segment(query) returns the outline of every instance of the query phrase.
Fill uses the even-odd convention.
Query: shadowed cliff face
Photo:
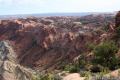
[[[119,11],[116,16],[115,20],[116,24],[116,27],[119,27],[120,25],[120,11]]]
[[[54,20],[43,19],[31,18],[27,18],[27,19],[9,20],[4,20],[0,21],[0,40],[8,40],[12,45],[16,53],[17,57],[17,61],[22,65],[30,67],[37,69],[38,68],[42,70],[42,69],[46,69],[50,68],[54,66],[54,67],[60,64],[60,62],[69,62],[73,61],[74,58],[83,52],[87,50],[86,46],[87,42],[91,42],[89,43],[95,42],[95,43],[99,42],[99,38],[101,34],[102,33],[92,33],[93,30],[88,27],[85,26],[78,22],[70,21],[71,25],[70,28],[68,25],[67,27],[69,28],[58,27],[54,21]],[[64,25],[65,26],[67,24],[64,24]],[[66,23],[64,21],[62,22]],[[68,22],[68,17],[67,20]]]

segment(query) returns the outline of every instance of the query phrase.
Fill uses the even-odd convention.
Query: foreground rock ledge
[[[35,72],[30,69],[26,68],[25,68],[21,66],[18,64],[17,63],[17,62],[14,50],[12,48],[8,42],[6,41],[0,41],[0,80],[32,80],[32,77],[34,73]]]

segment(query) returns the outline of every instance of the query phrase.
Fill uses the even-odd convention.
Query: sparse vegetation
[[[64,69],[65,71],[69,71],[70,73],[74,73],[79,71],[79,69],[80,69],[78,65],[74,64],[69,64],[65,66]]]
[[[106,32],[110,31],[109,30],[109,23],[107,22],[105,23],[104,24],[103,30]]]
[[[95,58],[93,61],[93,63],[98,64],[102,65],[100,66],[108,67],[110,69],[115,69],[118,65],[119,61],[117,60],[119,60],[116,56],[117,50],[118,52],[118,48],[116,44],[112,41],[108,41],[104,42],[100,44],[97,46],[96,47],[94,50],[94,54]]]
[[[119,38],[120,38],[120,26],[116,28],[116,37]]]
[[[61,77],[57,75],[50,73],[46,73],[48,74],[40,75],[36,75],[32,77],[32,80],[61,80]]]
[[[86,44],[87,48],[90,52],[91,51],[95,48],[95,44],[90,42],[89,42],[87,43]]]
[[[76,73],[76,72],[80,72],[80,69],[85,69],[87,64],[88,65],[88,62],[85,59],[84,55],[82,55],[78,58],[78,60],[75,62],[70,64],[65,65],[63,69],[64,71],[69,71],[70,73]],[[88,66],[87,67],[88,67]]]
[[[103,42],[97,45],[90,44],[89,46],[89,44],[87,45],[91,52],[92,50],[94,54],[94,58],[93,61],[86,61],[84,56],[82,56],[75,62],[77,63],[66,65],[64,69],[65,70],[71,72],[69,73],[79,72],[82,77],[86,77],[86,80],[89,80],[91,78],[97,78],[95,79],[99,80],[101,79],[105,77],[103,76],[111,71],[109,70],[113,70],[119,68],[119,61],[120,61],[118,57],[117,58],[116,54],[118,51],[118,46],[112,41],[107,41]],[[88,69],[89,65],[93,66],[90,69],[89,67]],[[105,78],[107,79],[106,76]],[[87,69],[86,67],[87,65]],[[82,69],[82,73],[81,71]]]

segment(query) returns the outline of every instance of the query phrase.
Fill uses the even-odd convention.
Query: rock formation
[[[104,33],[101,29],[103,25],[103,23],[108,18],[104,18],[101,16],[87,16],[81,18],[82,20],[78,18],[74,17],[55,17],[37,18],[33,17],[24,19],[2,20],[0,22],[0,80],[31,80],[35,73],[34,70],[42,71],[45,70],[60,69],[59,68],[63,62],[64,63],[74,62],[75,58],[79,56],[81,55],[79,54],[86,53],[83,55],[87,55],[87,51],[89,51],[87,44],[92,43],[98,44],[100,42],[109,39],[108,37],[111,36],[111,34],[108,36],[108,33]],[[116,18],[116,22],[117,26],[120,25],[119,22],[120,21],[118,17]],[[110,26],[110,30],[111,29],[109,33],[114,31],[112,26]],[[110,18],[110,22],[112,22],[114,18]],[[84,21],[85,19],[85,22],[81,22]],[[30,69],[32,68],[33,70]]]
[[[116,27],[119,27],[120,25],[120,11],[116,14],[115,21]]]
[[[66,59],[66,61],[71,61],[83,51],[85,50],[85,44],[87,40],[91,41],[95,41],[92,39],[94,39],[92,35],[90,34],[84,33],[86,34],[80,34],[78,31],[74,32],[70,31],[67,29],[69,31],[66,31],[60,28],[61,27],[57,27],[54,25],[50,25],[50,21],[45,20],[44,22],[42,19],[42,22],[37,22],[37,20],[34,20],[28,19],[24,21],[24,19],[20,19],[22,20],[15,20],[9,21],[11,20],[5,20],[1,21],[0,28],[0,40],[9,40],[16,53],[18,63],[19,63],[22,65],[34,68],[38,67],[40,69],[45,69],[50,68],[54,64],[56,65],[60,63],[57,63]]]
[[[32,75],[34,75],[32,71],[29,69],[23,67],[18,64],[17,65],[16,59],[16,55],[14,51],[10,45],[8,41],[0,41],[0,80],[31,80],[32,79]]]
[[[26,66],[35,69],[41,70],[45,70],[51,68],[56,68],[60,67],[56,65],[61,65],[62,62],[72,62],[74,58],[81,54],[82,53],[87,50],[86,44],[89,42],[90,43],[98,43],[100,38],[100,35],[103,33],[96,31],[96,32],[94,31],[98,29],[98,27],[94,28],[84,25],[80,22],[78,18],[70,17],[49,17],[45,18],[28,18],[24,19],[6,20],[1,20],[0,23],[0,41],[8,40],[13,48],[14,52],[15,50],[16,61],[23,66]],[[104,21],[104,19],[101,19],[102,17],[96,19]]]

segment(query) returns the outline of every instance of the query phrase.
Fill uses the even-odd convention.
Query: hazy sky
[[[0,0],[0,15],[15,14],[24,14],[39,13],[49,13],[64,12],[109,12],[116,11],[120,10],[120,0]]]

